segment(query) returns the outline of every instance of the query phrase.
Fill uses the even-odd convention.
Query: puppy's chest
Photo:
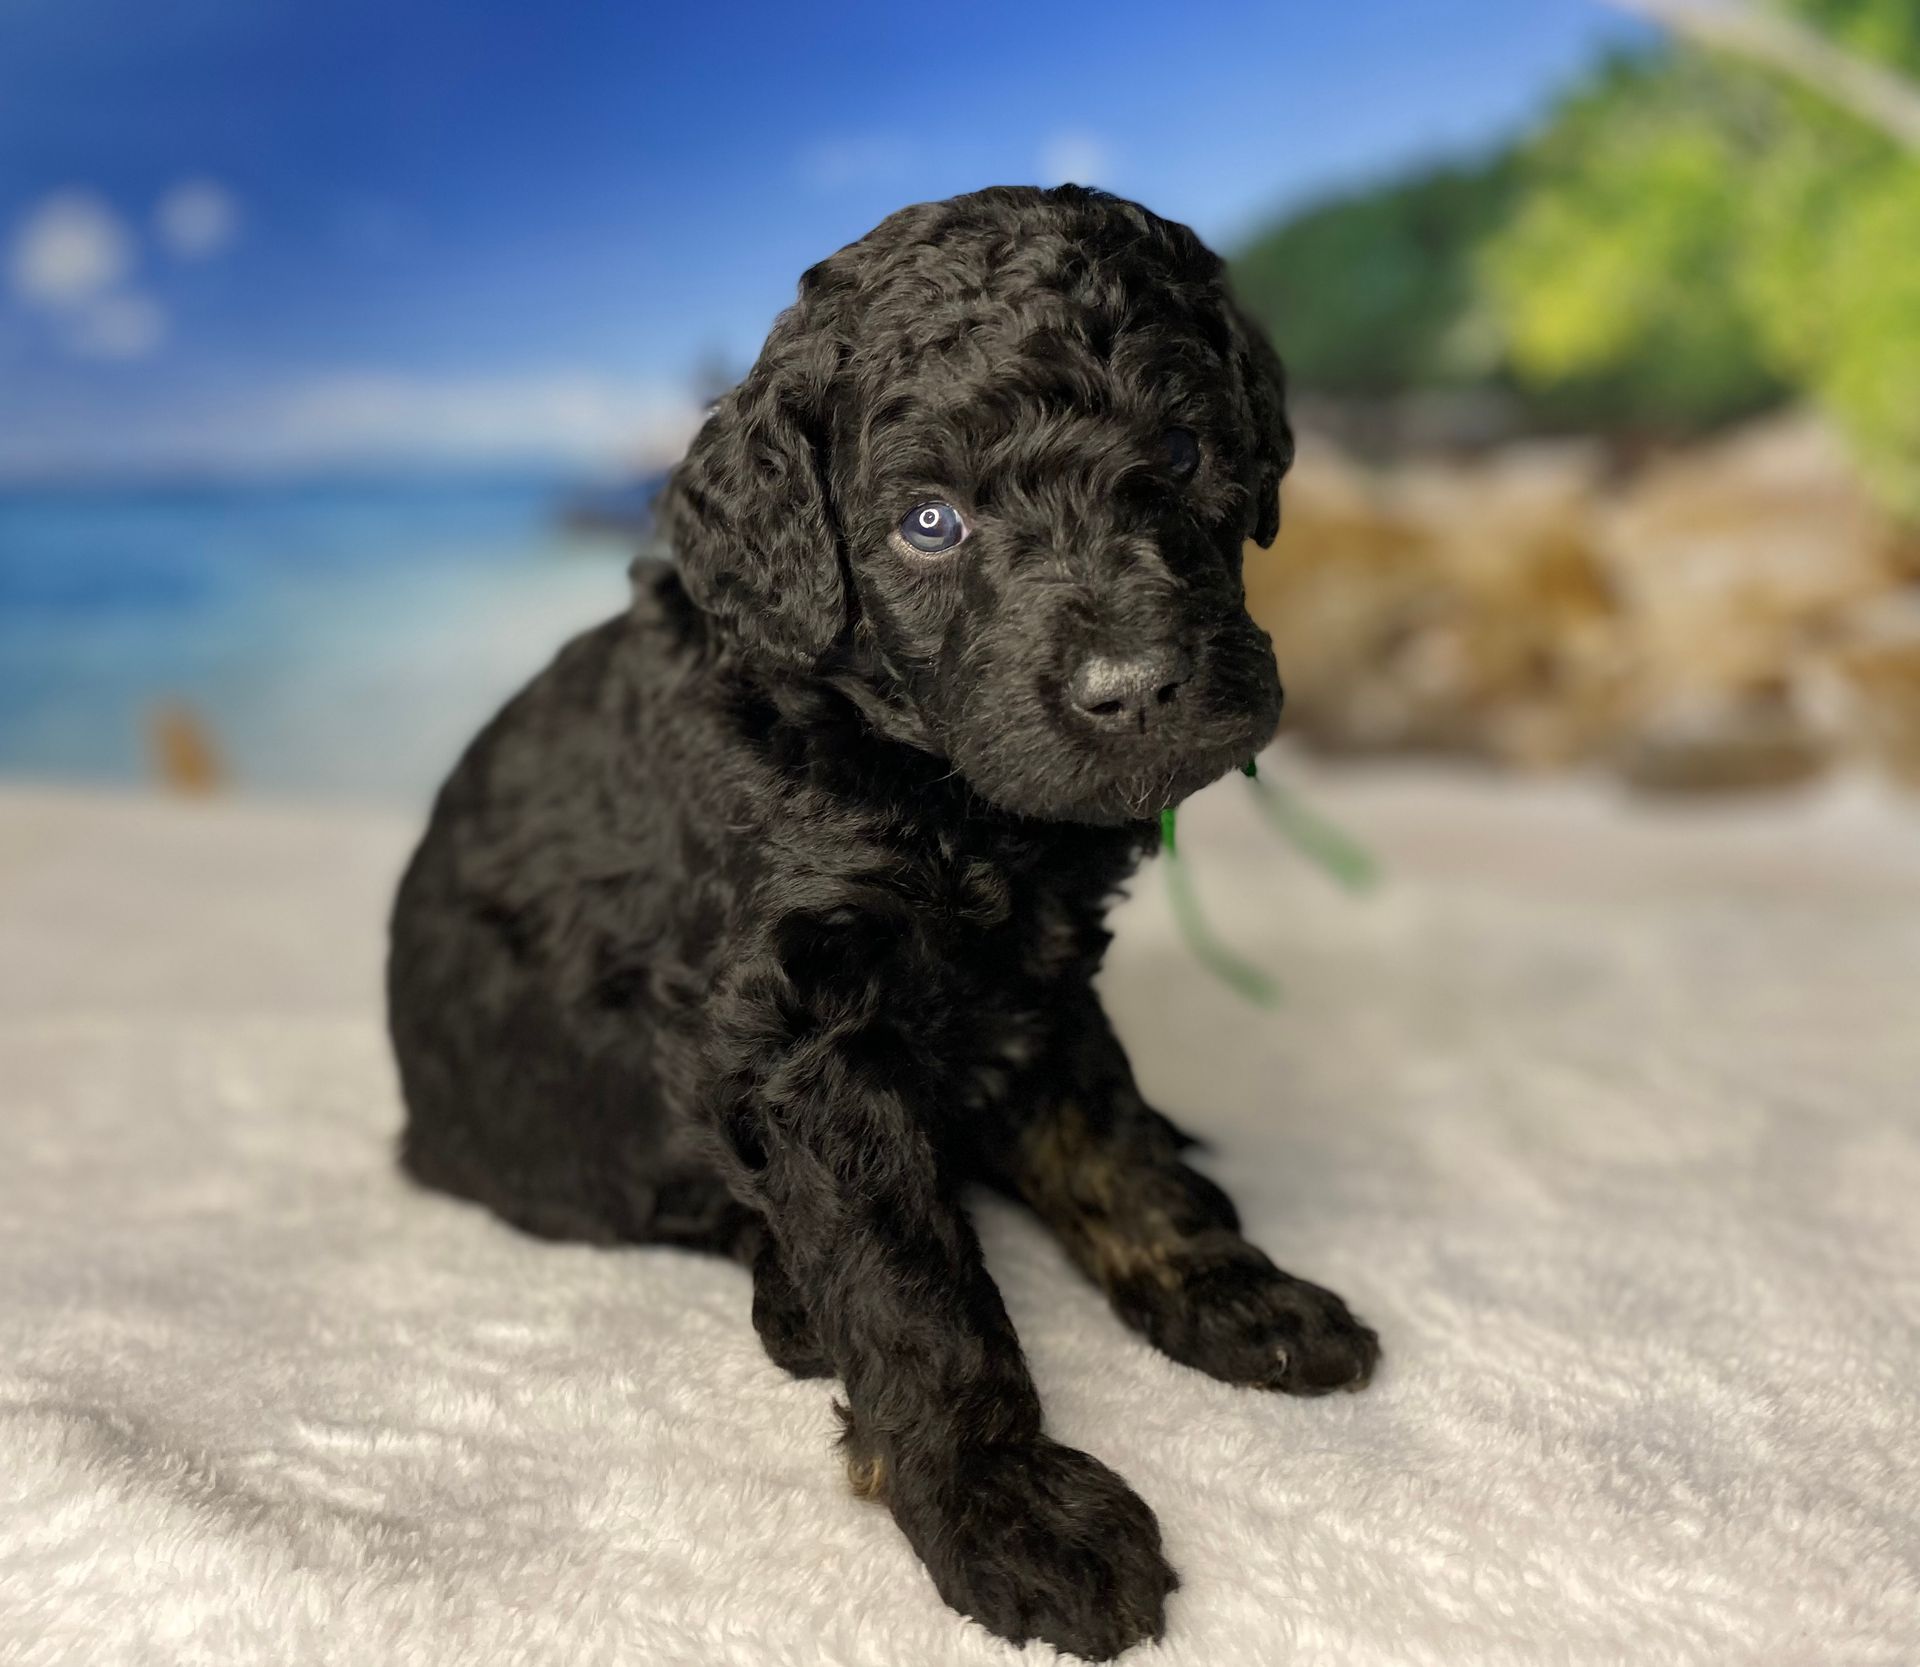
[[[926,879],[934,912],[929,946],[938,963],[945,1007],[941,1065],[950,1076],[953,1102],[966,1110],[997,1102],[1014,1079],[1045,1054],[1062,1006],[1084,987],[1104,938],[1100,902],[1063,883],[1042,864],[972,852],[931,867]]]
[[[1103,941],[1104,890],[1038,850],[1023,846],[943,839],[936,848],[920,850],[902,866],[906,887],[925,926],[927,947],[956,980],[984,998],[997,990],[1013,993],[1044,989],[1082,966],[1090,950]]]

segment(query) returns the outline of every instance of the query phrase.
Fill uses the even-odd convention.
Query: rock
[[[1920,585],[1861,610],[1849,623],[1848,635],[1833,657],[1848,698],[1849,735],[1856,749],[1905,785],[1920,790]]]
[[[1920,577],[1920,539],[1902,539],[1859,488],[1838,441],[1819,420],[1798,414],[1754,424],[1717,441],[1657,454],[1622,473],[1594,443],[1512,444],[1477,458],[1418,458],[1390,468],[1364,465],[1310,435],[1286,492],[1283,540],[1270,552],[1248,551],[1249,605],[1274,637],[1288,691],[1289,725],[1308,746],[1332,752],[1438,752],[1531,769],[1606,760],[1651,790],[1714,790],[1802,779],[1848,751],[1872,757],[1903,774],[1912,769],[1918,626],[1867,626],[1868,614]]]
[[[1250,604],[1274,637],[1288,687],[1292,722],[1307,744],[1334,751],[1441,751],[1532,767],[1584,756],[1609,731],[1618,694],[1617,597],[1591,542],[1591,497],[1600,475],[1600,457],[1591,447],[1512,447],[1493,464],[1426,463],[1394,471],[1367,470],[1323,446],[1303,448],[1304,462],[1288,492],[1285,542],[1248,565]]]
[[[1784,698],[1770,702],[1749,699],[1676,704],[1642,723],[1621,748],[1618,765],[1625,780],[1634,787],[1666,793],[1704,793],[1786,786],[1818,777],[1831,761],[1832,747]]]

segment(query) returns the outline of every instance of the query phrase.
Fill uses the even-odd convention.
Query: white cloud
[[[102,359],[129,360],[144,357],[156,350],[166,338],[169,320],[165,311],[153,298],[133,291],[92,298],[74,311],[68,339],[73,351],[83,356]]]
[[[124,286],[135,265],[137,252],[135,237],[121,217],[99,196],[81,189],[52,193],[33,206],[16,225],[8,249],[7,275],[12,294],[22,303],[51,313],[54,336],[77,356],[127,361],[147,356],[159,347],[168,333],[168,314],[153,297]]]
[[[45,197],[18,221],[9,248],[8,273],[12,291],[23,302],[53,308],[78,307],[111,290],[132,269],[134,242],[123,222],[104,201],[85,191],[68,190]]]
[[[177,182],[160,198],[154,213],[155,232],[162,246],[180,259],[204,259],[220,254],[233,243],[239,228],[239,206],[232,192],[217,182],[205,178]]]
[[[808,146],[795,159],[799,179],[809,190],[828,195],[857,187],[898,183],[908,176],[914,157],[913,143],[901,137],[881,133],[824,140]]]
[[[169,470],[222,473],[369,467],[554,465],[599,470],[660,468],[679,457],[702,415],[688,391],[671,385],[617,380],[582,372],[439,377],[352,370],[230,394],[216,402],[147,404],[143,409],[72,413],[70,421],[9,422],[0,399],[0,476],[29,476],[66,471]]]
[[[652,463],[676,456],[697,425],[699,413],[689,396],[656,386],[624,384],[577,372],[520,376],[435,378],[371,372],[330,375],[287,391],[271,414],[271,428],[284,448],[306,456],[375,459],[391,455],[470,461],[527,457]]]
[[[1042,146],[1038,160],[1038,179],[1044,185],[1067,183],[1090,185],[1105,183],[1113,167],[1113,153],[1109,144],[1098,135],[1082,131],[1064,131],[1050,136]]]

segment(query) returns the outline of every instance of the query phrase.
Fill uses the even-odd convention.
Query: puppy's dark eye
[[[1184,481],[1192,477],[1200,462],[1199,442],[1193,433],[1185,428],[1173,427],[1164,432],[1159,441],[1160,456],[1163,464],[1176,480]]]
[[[968,530],[959,512],[947,503],[935,501],[921,504],[908,513],[898,525],[899,537],[912,549],[923,554],[941,554],[958,546],[967,535]]]

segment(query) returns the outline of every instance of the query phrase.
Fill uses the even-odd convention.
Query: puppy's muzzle
[[[1193,674],[1193,658],[1182,649],[1166,646],[1123,654],[1093,654],[1083,661],[1068,680],[1068,695],[1076,717],[1093,729],[1114,734],[1147,734],[1173,716],[1182,690]]]

